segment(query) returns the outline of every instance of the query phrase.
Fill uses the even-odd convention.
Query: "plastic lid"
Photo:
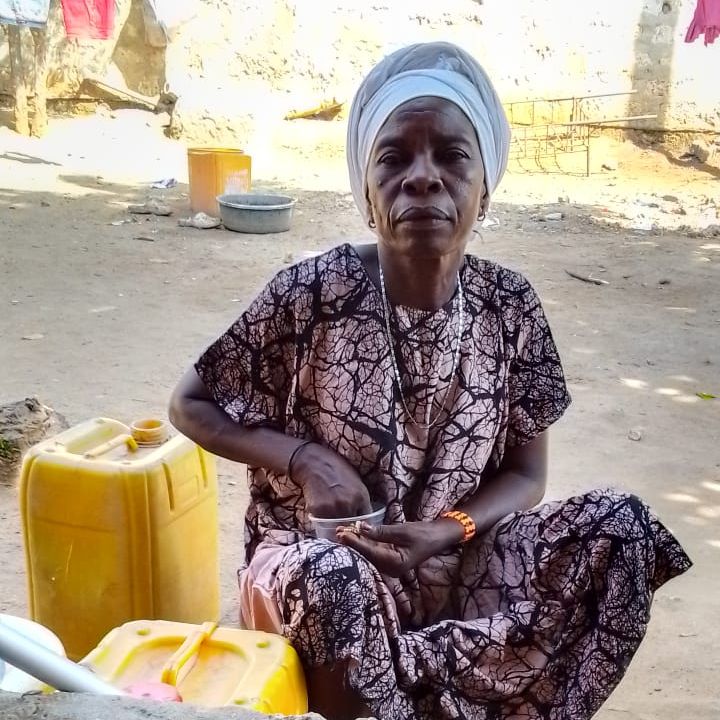
[[[141,446],[150,446],[159,445],[167,441],[169,437],[169,427],[167,423],[162,420],[153,418],[139,420],[131,424],[131,433],[134,440]]]

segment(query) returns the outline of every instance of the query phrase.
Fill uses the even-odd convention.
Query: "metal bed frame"
[[[603,100],[614,97],[635,94],[636,91],[559,98],[544,98],[512,102],[505,105],[512,132],[509,157],[522,168],[522,161],[529,160],[540,169],[544,169],[543,161],[551,160],[559,170],[559,156],[584,153],[586,175],[590,176],[592,139],[600,134],[602,127],[617,123],[656,118],[656,115],[640,115],[617,117],[597,117]]]

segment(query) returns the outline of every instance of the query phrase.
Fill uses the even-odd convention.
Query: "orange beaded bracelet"
[[[462,543],[466,543],[476,535],[476,527],[475,523],[470,516],[463,512],[459,511],[449,511],[441,514],[441,517],[451,519],[457,521],[462,525],[464,532]]]

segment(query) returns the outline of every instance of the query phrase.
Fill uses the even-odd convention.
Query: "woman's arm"
[[[297,438],[269,428],[248,428],[234,422],[214,400],[195,370],[191,368],[184,374],[172,395],[169,408],[169,420],[182,433],[213,454],[235,461],[285,474],[289,473],[289,465],[292,457],[292,479],[302,490],[308,511],[320,517],[345,517],[369,512],[371,507],[368,491],[354,468],[336,453],[320,444]]]
[[[547,431],[541,433],[528,443],[508,449],[496,475],[484,483],[472,497],[460,507],[454,508],[468,514],[475,523],[477,534],[481,534],[493,526],[502,518],[514,512],[531,508],[541,501],[545,493],[547,477],[548,435]],[[460,527],[460,535],[455,527],[456,540],[462,539],[463,533]],[[458,526],[458,521],[449,521]]]
[[[531,508],[543,498],[546,486],[548,443],[547,432],[543,432],[526,444],[508,449],[497,474],[485,483],[461,506],[454,508],[468,514],[475,522],[477,535],[484,533],[504,517],[514,512]],[[338,541],[359,551],[383,573],[393,576],[399,576],[416,567],[430,557],[444,552],[460,543],[464,536],[464,528],[458,521],[448,518],[439,518],[431,522],[414,522],[376,527],[365,525],[358,532],[350,528],[339,528]]]
[[[288,463],[293,451],[305,441],[268,428],[247,428],[234,422],[214,400],[194,368],[190,368],[183,376],[172,394],[169,409],[169,420],[179,431],[213,454],[235,461],[266,468],[281,473],[287,473]]]

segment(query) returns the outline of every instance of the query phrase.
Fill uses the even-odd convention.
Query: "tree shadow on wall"
[[[126,84],[129,89],[147,96],[154,96],[162,93],[166,83],[166,49],[148,42],[145,21],[144,0],[132,0],[129,14],[120,34],[113,55],[112,60],[122,75]]]

